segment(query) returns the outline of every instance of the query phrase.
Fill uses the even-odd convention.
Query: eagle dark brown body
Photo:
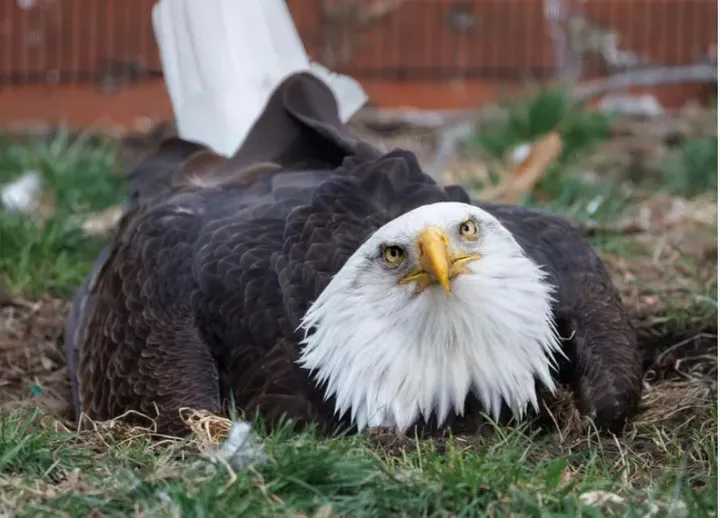
[[[113,241],[76,295],[66,331],[66,349],[76,408],[94,419],[108,419],[132,410],[154,417],[158,408],[160,431],[182,433],[178,412],[182,406],[222,413],[231,395],[239,408],[271,420],[286,415],[301,424],[315,422],[331,428],[340,423],[332,403],[297,364],[300,320],[308,307],[368,233],[417,206],[440,201],[473,202],[461,186],[441,187],[423,173],[413,154],[399,149],[385,154],[353,138],[339,120],[333,95],[321,82],[306,74],[295,74],[278,87],[242,148],[227,160],[196,144],[172,138],[137,168],[131,177],[131,202]],[[565,219],[543,212],[513,206],[475,203],[500,220],[534,261],[545,268],[558,291],[554,313],[568,359],[560,359],[559,379],[573,388],[581,411],[594,418],[598,426],[616,431],[636,412],[641,390],[641,358],[628,317],[599,257]],[[468,397],[466,416],[454,424],[463,428],[475,426],[475,398]]]

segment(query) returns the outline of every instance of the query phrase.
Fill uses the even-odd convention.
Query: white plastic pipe
[[[274,89],[288,75],[300,71],[310,71],[325,81],[336,95],[342,120],[346,121],[367,102],[367,96],[358,82],[347,76],[335,74],[317,63],[311,63],[296,29],[284,0],[159,0],[153,8],[153,26],[159,50],[167,90],[171,101],[179,135],[183,138],[199,142],[224,155],[231,155],[242,142]]]

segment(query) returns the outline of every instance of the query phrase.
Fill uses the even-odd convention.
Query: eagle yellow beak
[[[439,283],[447,294],[451,293],[450,284],[451,279],[461,273],[467,273],[466,263],[480,257],[478,254],[459,254],[450,248],[448,237],[444,231],[437,227],[427,227],[417,234],[416,243],[419,259],[418,264],[404,277],[398,281],[402,284],[417,281],[416,291],[420,292],[433,283]]]

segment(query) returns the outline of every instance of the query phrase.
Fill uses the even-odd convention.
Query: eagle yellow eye
[[[388,265],[393,267],[397,266],[401,263],[405,256],[405,252],[401,247],[394,245],[387,245],[383,247],[381,254],[383,259]]]
[[[468,220],[460,224],[459,228],[459,232],[460,236],[467,239],[471,239],[475,237],[478,233],[478,228],[476,224],[473,220]]]

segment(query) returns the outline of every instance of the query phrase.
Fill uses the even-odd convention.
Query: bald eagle
[[[442,187],[425,174],[412,153],[398,149],[385,153],[353,137],[338,117],[335,97],[323,82],[308,73],[290,75],[274,92],[243,145],[231,158],[222,157],[197,144],[175,138],[167,141],[131,175],[131,200],[112,241],[75,297],[66,332],[66,347],[77,410],[94,419],[111,419],[132,410],[157,418],[157,426],[166,433],[183,433],[178,409],[188,407],[222,413],[230,400],[244,412],[257,412],[270,423],[285,415],[299,425],[378,427],[438,429],[477,425],[481,412],[493,419],[521,418],[538,409],[538,391],[566,384],[573,388],[580,410],[603,428],[618,431],[636,410],[641,390],[641,357],[628,317],[599,257],[566,220],[544,212],[512,206],[477,203],[459,186]]]

